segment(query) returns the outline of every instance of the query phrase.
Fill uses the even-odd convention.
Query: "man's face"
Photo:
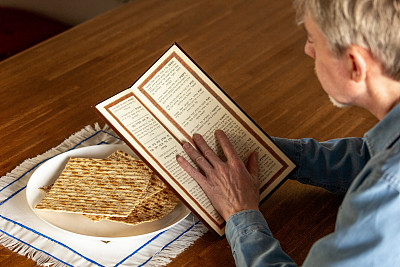
[[[329,96],[335,106],[342,107],[352,104],[351,96],[349,94],[348,87],[349,75],[348,68],[345,57],[340,58],[334,57],[329,50],[327,41],[326,39],[317,27],[311,17],[312,16],[307,15],[304,21],[304,26],[307,33],[307,41],[304,50],[307,55],[314,59],[315,63],[315,68],[316,74],[323,88]]]

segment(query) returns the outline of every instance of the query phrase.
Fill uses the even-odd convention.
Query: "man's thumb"
[[[258,153],[259,152],[255,151],[253,152],[252,152],[248,159],[247,168],[250,174],[254,177],[258,177]]]

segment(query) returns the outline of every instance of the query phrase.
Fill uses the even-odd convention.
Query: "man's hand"
[[[195,134],[192,138],[202,153],[194,149],[191,144],[187,143],[183,144],[183,148],[192,160],[203,170],[204,174],[200,172],[181,156],[176,157],[179,165],[192,177],[196,180],[205,192],[213,205],[223,218],[227,221],[230,216],[240,211],[252,209],[258,210],[259,204],[259,186],[257,156],[256,151],[250,155],[247,168],[237,154],[232,145],[223,131],[217,130],[215,135],[227,159],[224,163],[209,147],[201,135]]]

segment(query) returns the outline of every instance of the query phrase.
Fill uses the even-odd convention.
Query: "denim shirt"
[[[332,192],[345,193],[343,201],[339,209],[334,232],[317,241],[312,247],[302,266],[400,266],[400,103],[395,108],[361,138],[344,138],[319,143],[311,139],[291,140],[279,138],[273,139],[300,167],[289,177],[304,183],[322,187]],[[281,249],[278,241],[274,239],[263,216],[259,211],[247,210],[233,215],[228,219],[226,227],[226,237],[231,247],[237,266],[296,266],[292,259]]]

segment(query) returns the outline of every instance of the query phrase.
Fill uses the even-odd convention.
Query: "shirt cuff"
[[[225,231],[226,237],[232,249],[233,249],[237,241],[242,237],[250,234],[256,231],[261,231],[268,235],[272,237],[272,232],[271,232],[265,219],[261,212],[257,210],[245,210],[237,213],[229,217],[226,226]]]

